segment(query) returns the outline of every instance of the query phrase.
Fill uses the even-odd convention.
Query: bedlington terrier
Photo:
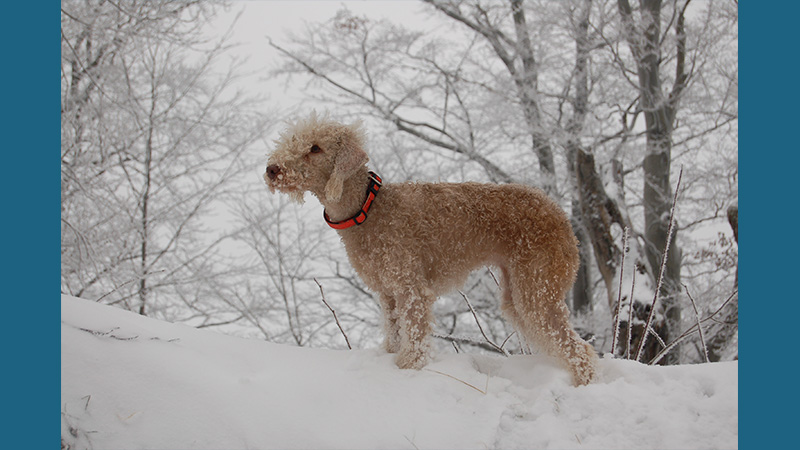
[[[367,168],[368,156],[364,149],[365,136],[360,123],[343,124],[313,113],[308,119],[297,121],[281,134],[269,159],[264,179],[272,192],[281,191],[301,203],[305,192],[311,192],[324,206],[324,220],[340,234],[350,262],[367,286],[379,295],[385,322],[385,350],[394,354],[397,367],[419,369],[427,363],[429,352],[428,336],[433,325],[432,306],[437,297],[463,284],[470,272],[484,265],[497,266],[501,272],[502,308],[504,316],[526,340],[554,356],[571,371],[575,386],[587,384],[595,377],[597,354],[571,327],[565,297],[574,282],[579,264],[578,245],[567,216],[559,206],[538,189],[517,184],[443,183],[385,183]]]

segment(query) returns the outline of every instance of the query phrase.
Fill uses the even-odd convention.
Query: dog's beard
[[[287,192],[287,194],[292,201],[296,203],[301,205],[304,204],[304,192],[299,190],[293,190],[295,191]]]
[[[277,191],[288,196],[289,199],[293,202],[301,205],[304,204],[305,199],[304,198],[305,192],[297,189],[286,190],[286,189],[275,188],[275,187],[270,185],[269,188],[271,193],[275,193]]]
[[[268,181],[267,186],[271,194],[278,192],[285,194],[289,197],[290,200],[298,204],[304,204],[304,196],[305,192],[299,189],[285,185],[276,185]]]

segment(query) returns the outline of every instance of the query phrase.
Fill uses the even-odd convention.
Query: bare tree
[[[583,314],[591,309],[593,301],[590,265],[591,258],[590,251],[592,241],[588,233],[589,222],[583,218],[592,217],[591,212],[582,210],[581,202],[583,187],[587,182],[578,179],[578,156],[585,154],[586,150],[582,148],[581,141],[589,103],[589,58],[592,47],[589,30],[592,0],[585,0],[577,5],[576,12],[570,11],[570,23],[574,26],[575,44],[575,65],[572,76],[574,93],[571,97],[572,113],[565,128],[566,134],[565,145],[568,176],[572,189],[572,219],[573,229],[580,244],[580,253],[581,263],[572,292],[573,303],[572,310]],[[592,171],[595,164],[592,160]]]
[[[213,283],[231,273],[222,263],[218,248],[228,237],[219,227],[207,226],[216,202],[224,198],[235,186],[236,177],[246,166],[249,151],[265,132],[267,123],[256,102],[233,90],[238,64],[227,61],[227,71],[218,70],[226,52],[225,37],[212,41],[203,39],[199,30],[213,14],[213,6],[193,3],[76,1],[62,3],[62,291],[123,306],[143,314],[154,314],[175,320],[191,316],[191,305],[199,300],[201,285]]]

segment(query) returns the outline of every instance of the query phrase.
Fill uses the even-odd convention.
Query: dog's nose
[[[280,167],[277,165],[271,165],[267,167],[266,172],[267,175],[270,180],[274,180],[281,171]]]

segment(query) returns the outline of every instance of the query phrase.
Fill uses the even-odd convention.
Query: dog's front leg
[[[384,322],[384,330],[385,334],[384,347],[388,353],[397,353],[400,349],[401,344],[399,320],[399,312],[397,307],[397,303],[394,297],[386,294],[380,294],[380,302],[383,314]]]
[[[420,369],[427,364],[429,349],[428,336],[432,328],[432,306],[435,299],[432,295],[411,295],[398,298],[397,309],[399,316],[398,320],[400,340],[400,348],[395,360],[398,367],[404,369]]]

